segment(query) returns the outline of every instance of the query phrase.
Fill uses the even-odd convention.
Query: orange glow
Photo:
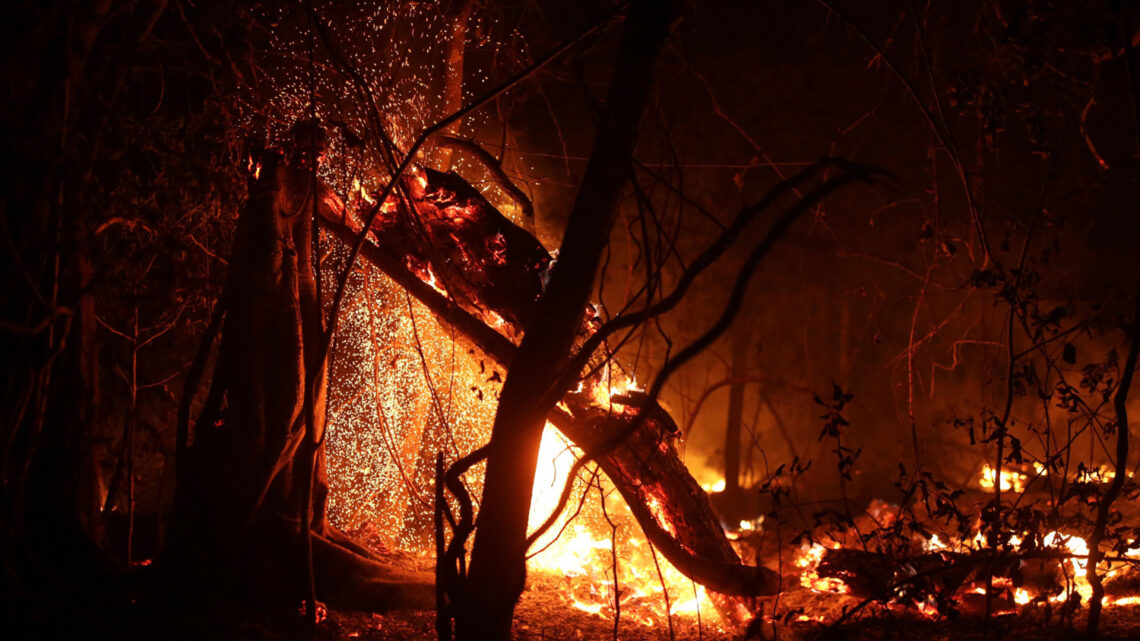
[[[1053,603],[1065,603],[1074,592],[1087,604],[1093,591],[1086,577],[1089,549],[1086,539],[1052,530],[1041,539],[1041,548],[1069,555],[1046,563],[1054,563],[1063,575],[1062,584],[1068,588],[1057,594],[1041,592],[1032,584],[1016,585],[1011,576],[994,575],[992,585],[1018,608],[1046,598]],[[850,587],[840,578],[819,576],[819,567],[829,550],[839,549],[841,545],[833,540],[822,543],[804,544],[797,553],[793,564],[800,569],[800,583],[802,587],[817,593],[850,594]],[[966,538],[960,539],[936,533],[920,543],[924,553],[934,553],[944,551],[965,554],[988,547],[985,536],[979,531]],[[1106,595],[1103,602],[1106,607],[1117,607],[1140,605],[1140,594]],[[916,601],[914,606],[922,616],[939,620],[946,613],[940,612],[932,597],[927,597],[925,601]],[[1116,563],[1105,561],[1097,568],[1105,580],[1121,577],[1126,566],[1118,561]],[[974,581],[962,587],[963,591],[970,594],[985,595],[987,589],[982,581]],[[1016,534],[1010,534],[1003,545],[1016,552],[1023,547],[1023,537]],[[1140,558],[1140,549],[1129,549],[1124,555],[1133,558]],[[996,614],[1014,614],[1016,609],[1007,609]],[[1024,561],[1036,563],[1041,561]]]
[[[726,486],[726,481],[722,478],[712,483],[705,483],[701,485],[702,489],[703,489],[707,492],[715,493],[718,492],[723,492]]]
[[[720,619],[703,586],[695,585],[658,554],[661,573],[659,577],[651,548],[629,510],[608,479],[601,472],[594,481],[605,495],[606,507],[603,514],[597,485],[589,486],[593,475],[584,471],[573,481],[577,487],[572,502],[556,524],[535,543],[528,564],[529,570],[549,573],[568,580],[572,608],[609,619],[614,615],[613,545],[614,534],[610,521],[617,527],[618,590],[623,620],[631,620],[648,627],[666,625],[666,616],[697,619],[698,611],[702,622],[716,624]],[[533,489],[529,523],[532,529],[542,523],[556,507],[563,487],[569,480],[570,470],[581,453],[548,422],[543,435]],[[665,610],[664,589],[669,591],[669,611]],[[586,492],[586,500],[577,511],[577,501]],[[650,509],[662,509],[651,502]],[[668,521],[660,520],[663,527],[668,527]]]
[[[374,432],[382,428],[389,440],[382,455],[367,452],[347,454],[343,476],[362,486],[383,488],[345,502],[339,507],[338,518],[355,518],[376,495],[399,507],[371,517],[383,536],[403,549],[427,550],[421,534],[405,532],[405,516],[417,498],[430,497],[430,482],[414,476],[421,448],[447,452],[451,460],[488,440],[499,387],[491,384],[494,367],[486,371],[478,356],[464,357],[452,333],[418,303],[413,303],[416,324],[415,335],[409,334],[408,312],[398,304],[395,311],[364,308],[359,313],[381,329],[361,343],[372,342],[360,352],[384,373],[354,389],[365,389],[371,413],[356,419]],[[562,581],[565,606],[602,618],[612,618],[619,603],[622,619],[649,627],[666,626],[669,617],[689,618],[716,625],[722,621],[708,594],[653,551],[629,509],[609,479],[589,465],[572,480],[570,471],[581,453],[548,423],[542,437],[529,515],[532,530],[551,516],[567,483],[574,489],[562,515],[531,549],[527,569]],[[636,379],[612,365],[578,386],[572,405],[584,401],[612,412],[633,412],[636,401],[614,399],[642,391]],[[794,557],[801,587],[821,595],[851,594],[851,586],[841,577],[820,577],[819,566],[829,549],[838,549],[841,543],[830,541],[803,546]],[[1003,468],[1000,475],[987,463],[975,481],[982,489],[1022,493],[1045,468]],[[963,552],[988,547],[982,532],[971,531],[960,539],[940,533],[912,541],[914,550]],[[992,583],[1018,606],[1046,599],[1063,603],[1069,595],[1047,595],[1030,586],[1015,586],[1008,577],[995,577]],[[1087,600],[1092,590],[1085,579],[1086,559],[1074,558],[1057,561],[1073,590]],[[1050,531],[1043,545],[1076,556],[1088,556],[1085,540]],[[744,545],[762,530],[763,518],[735,521],[734,546]],[[650,496],[645,506],[664,530],[677,535],[667,506]],[[883,527],[899,517],[900,508],[878,500],[867,511]],[[698,470],[705,492],[723,492],[726,485],[721,470]],[[425,425],[439,422],[454,434],[458,443],[428,442]],[[407,265],[415,274],[443,296],[448,294],[429,265]],[[908,602],[923,616],[933,619],[943,617],[933,598]],[[406,184],[411,193],[429,187],[426,173],[414,167]],[[477,467],[465,478],[474,497],[480,495],[483,468]],[[1120,606],[1140,604],[1140,596],[1106,597],[1105,605]],[[1113,472],[1103,467],[1087,473],[1078,480],[1104,482]],[[350,194],[372,205],[375,199],[357,179]],[[491,309],[481,315],[496,330],[509,324]],[[398,197],[388,196],[380,210],[388,214],[398,211]],[[1022,544],[1021,536],[1009,535],[1002,546],[1016,551]],[[375,293],[391,284],[372,285],[360,298],[385,295]],[[452,207],[448,214],[460,219],[470,213],[464,207]],[[800,621],[821,621],[825,618],[810,612],[799,616]],[[961,588],[963,592],[985,593],[975,582]],[[424,353],[418,355],[408,346],[421,341]],[[424,370],[441,375],[435,380],[424,381]],[[1121,570],[1107,566],[1105,576],[1111,578]],[[250,170],[256,178],[260,170],[250,158]],[[557,407],[568,413],[571,407],[561,401]],[[431,402],[434,393],[447,400]]]
[[[1028,479],[1027,475],[1006,468],[1001,469],[1001,484],[1000,489],[1003,491],[1012,491],[1020,493],[1024,490],[1024,486]],[[995,470],[988,463],[983,465],[981,477],[978,480],[978,485],[984,489],[991,490],[995,488]]]
[[[354,180],[352,188],[353,193],[359,196],[364,201],[370,205],[375,204],[376,200],[371,196],[363,186],[358,178]]]
[[[254,160],[252,154],[247,155],[247,170],[253,177],[255,181],[259,180],[261,168],[261,163]]]
[[[440,284],[430,266],[429,264],[426,268],[427,275],[428,277],[426,281],[428,285],[429,285],[439,293],[447,297],[447,292]]]

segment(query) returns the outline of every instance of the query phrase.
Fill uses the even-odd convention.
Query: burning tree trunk
[[[678,430],[669,416],[658,408],[652,408],[650,418],[619,448],[598,460],[624,497],[653,544],[679,569],[713,590],[731,594],[771,594],[776,588],[774,577],[759,569],[740,566],[708,501],[708,497],[691,476],[672,444]],[[438,290],[429,271],[426,244],[392,242],[410,237],[396,228],[411,224],[405,210],[394,210],[374,227],[378,242],[366,245],[361,255],[383,271],[429,308],[442,322],[458,330],[458,336],[509,371],[519,347],[509,338],[521,334],[521,326],[500,319],[530,317],[536,302],[522,293],[526,288],[511,288],[517,295],[492,306],[472,283],[475,278],[453,271],[445,281],[459,293],[450,296]],[[588,451],[626,429],[640,407],[637,396],[614,397],[612,406],[597,404],[589,393],[568,393],[547,418],[574,443]],[[439,194],[443,188],[451,191],[451,197],[416,201],[417,215],[426,219],[424,227],[448,236],[445,225],[428,225],[429,220],[450,220],[491,229],[509,222],[484,201],[477,191],[454,176],[428,170],[419,194]],[[528,235],[524,246],[506,245],[506,263],[521,271],[506,282],[527,282],[531,277],[540,285],[541,271],[525,267],[536,263],[515,260],[540,245]],[[481,270],[494,263],[481,240],[455,255],[471,256],[471,268]],[[322,224],[344,242],[353,242],[359,231],[326,217]],[[445,264],[458,269],[464,265],[445,254],[440,257]]]
[[[592,401],[593,394],[566,393],[595,351],[606,352],[601,334],[671,309],[683,296],[697,274],[720,256],[751,220],[780,197],[791,192],[830,163],[845,169],[804,195],[774,220],[763,241],[756,246],[733,288],[734,307],[726,307],[716,325],[676,358],[681,359],[708,347],[730,324],[752,274],[768,250],[785,234],[792,222],[832,191],[853,180],[867,180],[883,171],[827,158],[776,186],[761,200],[744,208],[731,226],[691,264],[672,293],[645,311],[616,318],[604,330],[584,318],[582,307],[570,312],[575,324],[571,343],[578,346],[570,365],[555,369],[556,381],[534,393],[545,396],[547,413],[538,417],[552,422],[599,463],[622,493],[647,536],[678,569],[717,592],[741,596],[775,594],[780,589],[777,575],[769,570],[741,565],[703,493],[673,451],[668,435],[677,431],[670,418],[658,407],[647,403],[656,392]],[[533,238],[514,227],[470,186],[457,177],[426,170],[405,178],[400,197],[392,196],[361,217],[372,222],[373,239],[360,245],[362,255],[396,281],[467,341],[509,371],[517,371],[517,347],[510,337],[518,337],[523,322],[539,312],[535,301],[549,257]],[[451,523],[456,536],[441,555],[436,575],[447,579],[451,592],[462,591],[463,544],[473,528],[472,505],[457,477],[490,448],[484,448],[460,460],[447,475],[447,485],[461,501],[460,519]],[[363,231],[326,214],[323,223],[344,242],[356,244]],[[442,564],[452,562],[456,566],[444,571]],[[437,514],[437,534],[444,519]],[[675,368],[680,359],[666,364]]]
[[[178,490],[171,558],[181,572],[209,580],[211,567],[243,568],[249,573],[236,586],[281,599],[313,592],[304,561],[296,552],[310,536],[317,537],[311,550],[324,596],[376,608],[412,604],[426,607],[430,602],[430,587],[402,576],[394,583],[368,553],[329,526],[324,515],[327,496],[323,442],[325,415],[325,373],[319,352],[323,331],[313,254],[313,213],[335,218],[343,209],[337,196],[314,180],[310,160],[299,154],[288,163],[274,155],[265,160],[261,179],[251,184],[249,200],[240,218],[225,294],[190,373],[179,414],[178,447]],[[221,337],[212,378],[201,411],[191,431],[189,416],[200,378],[219,332]],[[306,397],[306,383],[312,383],[312,397]]]

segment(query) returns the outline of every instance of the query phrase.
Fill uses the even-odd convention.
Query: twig
[[[671,609],[670,598],[668,588],[664,579],[655,548],[652,543],[648,543],[662,589],[663,597],[665,602],[666,616],[669,631],[670,641],[676,641],[674,629],[671,614]]]
[[[798,217],[798,207],[809,200],[813,205],[839,186],[857,179],[870,181],[872,177],[890,176],[886,171],[836,158],[824,158],[790,178],[779,183],[757,202],[742,209],[731,226],[723,231],[721,235],[689,265],[672,291],[658,302],[650,305],[638,312],[613,318],[588,339],[566,367],[564,373],[550,393],[555,403],[562,395],[558,391],[570,388],[592,353],[609,335],[621,329],[637,325],[671,310],[679,304],[697,277],[727,250],[751,222],[781,197],[794,190],[824,167],[831,164],[838,164],[847,172],[827,181],[809,193],[786,214],[775,222],[761,245],[774,242],[773,233],[779,231],[781,236],[791,222],[786,216]]]
[[[439,451],[437,454],[435,466],[434,509],[433,526],[434,524],[436,559],[440,560],[444,558],[446,550],[444,536],[444,513],[449,512],[444,493],[444,473],[443,452]],[[436,577],[435,591],[436,597],[436,623],[437,637],[439,641],[450,641],[452,637],[451,618],[447,603],[447,579],[445,575],[445,568],[442,563],[437,562],[435,571]]]
[[[1078,121],[1080,133],[1084,141],[1086,146],[1102,170],[1109,170],[1110,166],[1099,152],[1091,138],[1087,124],[1087,117],[1089,112],[1095,103],[1095,93],[1090,93],[1089,98],[1084,107],[1080,113]]]
[[[1088,540],[1089,558],[1087,565],[1086,577],[1093,589],[1089,605],[1087,636],[1091,639],[1096,639],[1104,592],[1102,580],[1097,573],[1097,566],[1103,555],[1099,547],[1104,538],[1112,504],[1120,496],[1127,474],[1129,447],[1129,427],[1126,403],[1140,353],[1140,286],[1135,295],[1135,306],[1128,354],[1114,398],[1117,436],[1115,468],[1115,475],[1108,489],[1098,502],[1096,518],[1091,535]]]
[[[993,261],[986,234],[973,195],[965,169],[948,131],[944,131],[936,122],[934,116],[919,96],[913,84],[884,52],[857,23],[837,8],[828,0],[815,0],[818,4],[844,21],[876,55],[900,82],[916,104],[941,146],[947,153],[955,168],[966,199],[974,229],[981,244],[985,260],[985,266],[989,266]],[[931,90],[937,98],[937,89],[932,82]],[[920,29],[919,38],[923,36]]]
[[[602,513],[604,518],[611,528],[611,560],[613,575],[614,609],[613,640],[618,641],[619,637],[621,610],[620,598],[619,565],[617,549],[617,526],[610,518],[606,509],[606,497],[602,484],[598,481],[597,486]]]
[[[931,265],[927,270],[915,307],[911,322],[908,341],[907,356],[907,415],[911,433],[916,466],[921,469],[922,463],[918,439],[914,403],[914,368],[915,334],[921,309],[925,300],[926,294],[935,266]]]
[[[777,386],[811,395],[812,390],[804,386],[791,383],[780,377],[775,377],[761,374],[726,378],[706,386],[703,392],[696,400],[681,431],[682,435],[686,436],[690,433],[696,418],[707,399],[717,390],[728,385],[758,382]]]
[[[649,390],[642,408],[625,429],[612,435],[577,461],[571,471],[571,476],[575,475],[583,465],[604,455],[622,444],[645,423],[667,380],[679,367],[701,353],[727,330],[742,306],[745,292],[759,265],[771,249],[787,232],[792,223],[827,195],[842,186],[855,180],[870,180],[871,176],[883,173],[877,170],[854,166],[809,192],[773,223],[764,239],[755,248],[742,267],[720,316],[714,325],[672,359],[664,363]],[[564,508],[569,497],[570,487],[566,486],[557,506],[548,519],[528,539],[528,544],[552,525]],[[615,324],[632,316],[615,319],[606,325]],[[595,336],[605,331],[604,326]]]

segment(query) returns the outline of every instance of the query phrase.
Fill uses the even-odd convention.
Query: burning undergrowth
[[[990,534],[980,515],[991,498],[995,475],[989,465],[983,465],[974,487],[954,491],[927,473],[909,476],[901,469],[897,485],[903,498],[899,504],[875,500],[862,511],[816,513],[818,525],[795,536],[782,555],[792,561],[782,570],[789,589],[760,621],[805,622],[832,627],[855,621],[881,618],[941,622],[1016,616],[1045,622],[1072,622],[1083,615],[1093,591],[1088,578],[1089,545],[1082,534],[1089,530],[1092,503],[1062,519],[1051,518],[1047,496],[1032,493],[1031,473],[1009,470],[1002,478],[1014,490],[1016,479],[1022,479],[1006,529]],[[1140,604],[1140,548],[1132,528],[1119,528],[1118,539],[1097,568],[1104,587],[1103,605],[1112,611]],[[1089,495],[1088,483],[1105,483],[1103,477],[1082,469],[1070,477],[1074,495]],[[740,539],[762,550],[762,540],[751,534]],[[1044,475],[1042,466],[1025,465],[1025,471]],[[1132,498],[1140,489],[1131,481],[1125,490]]]

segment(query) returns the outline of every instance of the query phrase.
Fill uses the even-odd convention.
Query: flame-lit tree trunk
[[[526,320],[533,317],[542,288],[541,275],[552,259],[535,239],[514,226],[457,175],[426,170],[425,187],[415,180],[404,181],[412,201],[408,208],[391,199],[392,212],[373,225],[374,241],[364,245],[361,257],[383,271],[425,305],[444,324],[503,370],[509,370],[519,349],[507,336],[522,336]],[[668,413],[652,404],[644,423],[627,434],[639,411],[631,406],[598,405],[591,393],[567,392],[548,418],[564,435],[584,451],[596,453],[599,465],[620,491],[649,540],[675,568],[714,592],[742,596],[773,594],[778,590],[778,577],[763,568],[743,566],[728,541],[706,493],[697,484],[673,447],[672,438],[679,430]],[[355,243],[361,229],[326,217],[321,223],[344,243]],[[595,336],[587,339],[585,325],[575,344],[579,354],[609,353],[607,346],[589,346]],[[425,265],[433,264],[450,289],[445,295],[429,283]],[[461,573],[457,547],[439,564]],[[467,525],[461,524],[454,530],[461,546],[466,539]],[[415,224],[429,230],[428,237],[421,240],[411,232]],[[621,434],[624,444],[607,450],[605,444]],[[502,244],[486,242],[502,235]]]
[[[441,118],[461,110],[463,99],[463,80],[465,68],[465,49],[467,29],[473,6],[473,0],[454,0],[450,5],[447,14],[451,31],[446,52],[444,73],[442,78],[443,84],[441,95]],[[436,166],[446,171],[451,166],[452,150],[446,147],[437,147],[434,151]],[[456,121],[442,132],[451,135],[458,133],[460,121]]]
[[[748,348],[751,336],[751,326],[746,322],[742,322],[735,329],[732,340],[731,370],[730,375],[731,380],[724,449],[725,495],[734,503],[741,493],[740,477],[741,469],[741,440],[748,361]]]
[[[504,384],[492,433],[482,500],[463,603],[456,604],[456,634],[460,640],[509,639],[514,606],[524,586],[528,512],[542,431],[553,402],[544,402],[568,358],[593,286],[595,274],[614,220],[621,189],[627,177],[641,115],[650,94],[654,62],[669,32],[677,7],[675,3],[646,0],[633,4],[597,136],[548,286],[529,325]]]
[[[313,215],[339,217],[343,207],[333,192],[313,179],[311,167],[298,158],[288,163],[270,156],[251,188],[249,200],[241,215],[222,306],[192,368],[180,410],[178,441],[178,482],[173,536],[167,558],[180,576],[207,581],[226,576],[231,595],[269,600],[311,600],[314,570],[321,597],[343,604],[376,609],[406,605],[425,607],[431,602],[430,587],[412,577],[395,577],[371,558],[368,552],[331,527],[326,520],[327,489],[324,450],[326,372],[320,354],[323,330],[314,262]],[[189,417],[199,379],[219,329],[221,337],[212,380],[192,430]],[[306,399],[305,382],[312,382],[312,396]]]
[[[303,413],[303,382],[314,364],[311,354],[322,336],[311,249],[312,221],[306,171],[268,159],[262,179],[251,185],[250,198],[240,217],[226,290],[219,313],[224,313],[216,365],[203,408],[192,432],[181,430],[175,553],[208,565],[215,562],[236,563],[244,554],[242,543],[250,527],[267,528],[267,516],[297,518],[300,483],[305,475],[293,462],[305,427]],[[323,388],[320,384],[314,423],[311,429],[323,429]],[[183,403],[191,403],[195,390],[191,386]],[[314,512],[315,523],[323,519],[323,509]]]

